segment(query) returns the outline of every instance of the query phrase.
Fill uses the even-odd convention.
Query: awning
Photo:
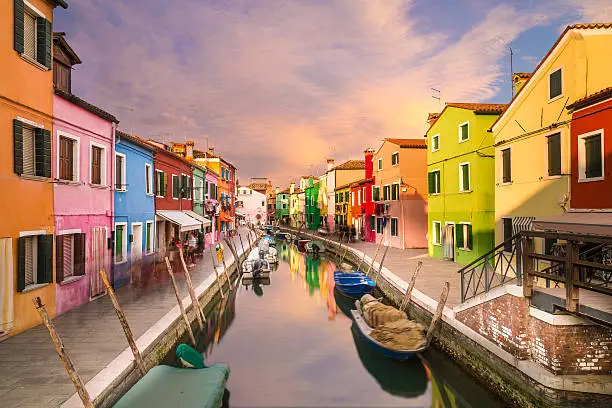
[[[528,231],[532,230],[532,225],[535,218],[536,217],[513,217],[512,220],[513,231],[513,235],[515,235],[523,231]]]
[[[162,218],[175,224],[179,225],[181,232],[196,230],[202,227],[202,223],[201,221],[191,217],[184,212],[176,210],[159,210],[155,213]]]
[[[204,227],[207,227],[211,225],[211,221],[209,219],[190,210],[184,210],[186,211],[182,211],[191,217],[201,222]]]
[[[586,235],[612,236],[612,213],[582,212],[568,212],[562,214],[540,217],[533,222],[533,229],[541,231],[552,231],[562,233],[566,233]]]
[[[236,210],[235,215],[241,217],[245,217],[245,214],[241,213],[237,211]]]

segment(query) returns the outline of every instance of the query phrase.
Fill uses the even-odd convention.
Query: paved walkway
[[[58,407],[74,393],[75,389],[58,357],[48,332],[44,326],[40,325],[10,338],[0,344],[0,406],[4,408],[18,407],[23,408]],[[90,380],[128,346],[126,339],[108,296],[105,296],[59,316],[53,320],[67,350],[85,384]],[[160,274],[147,287],[139,288],[129,285],[119,288],[116,292],[121,306],[125,313],[135,338],[140,336],[177,304],[176,298],[167,274]],[[194,268],[190,270],[193,283],[196,287],[206,279],[213,271],[209,250],[206,250]],[[182,296],[188,296],[187,287],[183,278],[177,272],[177,278]],[[233,258],[227,247],[225,253],[227,261],[232,262]],[[246,230],[240,230],[243,241],[247,246]],[[242,252],[239,240],[236,235],[238,252]]]

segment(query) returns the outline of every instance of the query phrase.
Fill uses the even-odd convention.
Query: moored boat
[[[346,296],[354,298],[361,298],[363,295],[371,293],[376,284],[373,280],[364,274],[356,273],[348,273],[337,271],[334,274],[335,287],[337,291]]]
[[[325,247],[323,243],[319,241],[311,241],[305,244],[305,248],[307,252],[316,253],[321,253],[325,252]]]
[[[297,241],[298,249],[304,251],[306,250],[306,245],[311,241],[307,239],[300,239]]]

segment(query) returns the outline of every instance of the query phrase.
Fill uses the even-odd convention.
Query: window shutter
[[[85,267],[86,245],[86,233],[78,233],[73,235],[74,245],[74,253],[73,251],[74,267],[73,265],[74,276],[81,276],[85,275]],[[100,271],[93,271],[93,273],[98,274]]]
[[[456,232],[456,246],[459,248],[463,248],[464,246],[464,236],[463,232],[464,228],[463,229],[463,224],[460,224],[455,228]]]
[[[463,191],[467,191],[470,189],[469,170],[469,166],[467,165],[463,165],[462,168],[462,180],[463,184],[462,187]]]
[[[14,152],[14,172],[19,175],[23,174],[23,129],[22,122],[14,118],[13,123]],[[23,2],[22,5],[23,8]]]
[[[560,69],[550,74],[550,90],[549,95],[550,99],[551,99],[562,94],[562,84],[561,82],[562,78],[562,73],[561,69]]]
[[[51,23],[47,20],[43,18],[39,17],[37,20],[37,61],[49,69],[51,69]]]
[[[39,128],[34,128],[34,149],[35,155],[34,159],[35,165],[35,175],[43,177],[44,175],[44,142],[43,129]]]
[[[473,244],[472,225],[470,224],[466,224],[467,230],[467,238],[466,236],[467,241],[467,245],[468,249],[472,250],[473,248]]]
[[[548,175],[561,175],[561,155],[560,134],[556,134],[548,137]]]
[[[38,238],[37,279],[37,283],[49,283],[53,282],[53,235],[41,235],[36,238]]]
[[[23,0],[14,0],[14,49],[20,54],[24,52],[24,4]]]
[[[585,145],[586,165],[586,177],[589,178],[595,177],[599,177],[603,175],[601,159],[601,135],[596,135],[586,138],[584,141]]]
[[[51,178],[51,165],[52,155],[51,138],[51,134],[50,130],[43,129],[42,134],[43,132],[43,177]]]
[[[461,140],[467,140],[469,135],[468,134],[468,125],[466,124],[461,126]]]
[[[64,281],[63,254],[64,256],[63,246],[64,240],[64,236],[58,235],[56,238],[56,280],[58,283]]]
[[[502,151],[503,173],[503,182],[511,182],[511,153],[510,149],[507,149]]]
[[[27,237],[19,237],[18,240],[18,262],[17,291],[22,292],[25,288],[25,255],[26,245],[25,240],[26,242]]]

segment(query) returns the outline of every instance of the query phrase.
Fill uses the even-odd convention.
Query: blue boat
[[[270,246],[276,246],[276,242],[274,238],[268,235],[265,236],[260,239],[264,240],[268,240]]]
[[[376,284],[373,280],[362,273],[349,273],[338,271],[334,273],[335,288],[342,294],[354,298],[361,298],[363,295],[371,293]]]

